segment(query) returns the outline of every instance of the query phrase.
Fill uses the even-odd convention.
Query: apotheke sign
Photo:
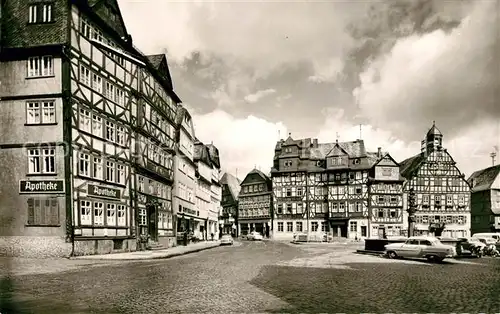
[[[105,198],[120,199],[120,190],[111,188],[98,186],[89,184],[88,187],[88,195],[93,196]]]
[[[65,191],[64,184],[64,180],[21,180],[19,184],[19,194],[45,194],[64,193]]]

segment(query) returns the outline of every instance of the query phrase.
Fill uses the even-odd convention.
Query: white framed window
[[[110,161],[106,161],[106,181],[113,182],[115,181],[115,163]]]
[[[30,101],[26,103],[26,124],[47,124],[56,123],[56,103],[52,100],[48,100],[46,101]]]
[[[35,77],[44,77],[53,75],[53,56],[42,56],[40,57],[28,57],[28,72],[27,76],[32,78]]]
[[[102,180],[103,178],[103,162],[101,158],[95,157],[93,159],[93,178]]]
[[[40,103],[38,102],[27,102],[26,106],[27,118],[27,124],[41,124],[41,116]]]
[[[84,109],[80,109],[79,112],[79,126],[80,130],[85,131],[90,133],[91,131],[91,122],[90,113],[89,111]]]
[[[29,8],[29,15],[28,22],[31,23],[37,23],[37,5],[30,5]]]
[[[90,37],[92,32],[92,28],[89,23],[85,18],[81,17],[80,18],[80,31],[84,37]]]
[[[106,82],[106,90],[105,88],[106,97],[112,100],[114,100],[115,94],[115,87],[111,82],[107,81]]]
[[[116,205],[112,203],[108,203],[106,207],[107,207],[107,222],[106,220],[107,226],[116,226],[117,222],[116,211]]]
[[[296,222],[296,232],[302,232],[303,230],[302,222]]]
[[[117,225],[120,226],[125,226],[127,225],[126,220],[126,206],[124,205],[118,205],[117,208]]]
[[[51,22],[52,22],[52,4],[43,4],[42,9],[42,22],[46,23]]]
[[[81,225],[92,225],[92,211],[91,202],[89,201],[84,200],[80,201],[80,221]]]
[[[287,232],[293,232],[293,222],[287,222]]]
[[[94,202],[94,225],[98,225],[99,226],[104,225],[104,204],[101,202]]]
[[[116,169],[116,183],[123,184],[125,184],[125,166],[121,164],[117,164]]]
[[[283,232],[284,230],[284,226],[283,222],[278,222],[277,224],[278,228],[278,232]]]
[[[89,177],[90,175],[90,157],[89,155],[84,153],[80,153],[79,156],[79,175]]]
[[[116,102],[120,105],[124,105],[125,103],[125,98],[124,91],[121,89],[120,88],[116,88]]]
[[[102,42],[103,40],[103,36],[102,31],[101,31],[95,27],[92,27],[92,39]]]
[[[94,115],[92,117],[92,134],[99,137],[103,137],[102,124],[102,119],[100,116]]]
[[[56,172],[55,167],[55,149],[51,148],[49,149],[44,149],[42,150],[43,164],[43,170],[42,168],[43,173],[54,173]]]
[[[146,209],[142,208],[140,208],[139,211],[139,225],[144,226],[148,225],[147,224]]]
[[[313,232],[317,232],[318,230],[318,222],[311,222],[311,231]]]
[[[80,81],[85,84],[89,86],[90,86],[91,78],[91,74],[90,70],[86,67],[82,65],[80,67]]]
[[[350,232],[357,232],[357,221],[351,221],[350,224]]]
[[[106,121],[106,129],[105,136],[106,140],[113,142],[115,142],[115,124],[109,121]]]
[[[145,191],[144,188],[144,177],[139,176],[138,179],[138,190],[139,192],[143,192]]]
[[[94,73],[92,75],[92,86],[95,91],[99,93],[102,93],[102,80],[101,76],[98,75]]]
[[[42,173],[40,158],[41,160],[41,153],[39,149],[29,149],[28,152],[28,173],[31,174],[37,174]]]

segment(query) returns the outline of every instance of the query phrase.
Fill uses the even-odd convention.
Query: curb
[[[381,256],[385,253],[382,252],[372,251],[358,250],[357,250],[353,253],[364,255],[365,255]]]
[[[113,259],[107,258],[89,258],[73,257],[68,258],[72,260],[103,261],[130,261],[149,260],[166,259],[180,256],[198,252],[203,251],[208,249],[212,249],[220,246],[220,244],[216,246],[206,247],[200,248],[185,252],[173,253],[167,255],[153,256],[149,257],[125,258],[117,258]],[[113,254],[109,254],[107,255],[111,255]],[[87,256],[91,256],[93,255],[89,255]]]

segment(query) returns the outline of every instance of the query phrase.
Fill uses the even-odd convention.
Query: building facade
[[[465,237],[470,236],[471,217],[470,212],[470,199],[471,193],[469,185],[464,176],[457,167],[455,162],[450,154],[442,145],[443,135],[434,124],[429,130],[422,142],[421,153],[407,159],[400,163],[400,173],[406,180],[404,184],[404,230],[408,228],[408,216],[407,209],[409,191],[413,188],[416,198],[415,233],[426,235],[440,235],[450,237]]]
[[[211,235],[214,234],[214,239],[217,239],[217,231],[213,224],[213,220],[211,216],[212,204],[212,193],[211,189],[212,181],[212,164],[210,158],[208,149],[204,144],[197,140],[195,141],[195,149],[194,160],[196,164],[196,210],[200,213],[199,216],[206,221],[204,223],[197,231],[200,237],[204,239],[211,239]]]
[[[368,227],[361,226],[359,238],[367,237],[372,238],[384,238],[394,236],[401,236],[405,234],[405,230],[403,230],[403,188],[404,178],[400,175],[399,164],[391,157],[389,153],[382,153],[379,147],[377,154],[369,153],[374,164],[369,173],[368,184],[368,193],[369,197],[368,204],[369,212]]]
[[[219,214],[222,209],[221,203],[222,197],[222,186],[220,182],[221,176],[221,167],[220,160],[219,151],[217,147],[212,143],[207,145],[206,145],[209,155],[212,166],[211,187],[210,185],[211,197],[211,202],[209,208],[209,225],[210,233],[214,233],[218,238],[218,233],[219,231],[217,227]]]
[[[272,234],[272,204],[273,199],[272,194],[272,180],[260,170],[254,169],[248,173],[240,185],[240,191],[238,197],[238,208],[237,219],[239,234],[244,235],[254,231],[258,232],[268,239]]]
[[[1,43],[0,130],[0,179],[5,183],[0,190],[3,222],[2,238],[8,254],[65,256],[135,250],[138,235],[146,233],[156,240],[161,229],[164,235],[172,234],[168,218],[171,213],[171,195],[173,144],[172,140],[176,109],[180,100],[173,90],[165,59],[157,65],[134,47],[125,27],[116,1],[74,1],[28,2],[19,0],[3,2]],[[157,226],[150,227],[152,220]]]
[[[237,177],[230,174],[226,172],[221,178],[222,192],[221,209],[219,219],[219,234],[230,234],[234,237],[239,237],[238,220],[238,196],[240,192],[241,186],[240,187],[241,181]]]
[[[176,215],[177,227],[177,238],[179,242],[185,232],[191,233],[196,233],[195,236],[199,236],[200,226],[204,226],[204,219],[200,216],[200,212],[196,208],[196,165],[194,159],[194,149],[195,137],[192,119],[188,111],[184,107],[179,107],[177,114],[177,122],[178,126],[177,133],[177,151],[174,164],[175,174],[175,194],[173,202],[174,210]]]
[[[471,187],[471,234],[486,232],[500,232],[500,164],[474,172],[467,181]]]
[[[393,215],[385,201],[386,197],[391,202],[391,196],[398,198],[397,187],[387,189],[381,185],[393,181],[397,186],[399,178],[397,174],[392,172],[395,164],[389,154],[366,152],[363,139],[350,142],[318,143],[317,139],[308,138],[295,140],[290,135],[287,139],[278,141],[275,149],[274,164],[271,173],[273,188],[274,205],[273,237],[277,239],[292,239],[295,234],[306,233],[310,235],[310,239],[323,239],[326,234],[335,237],[361,238],[374,236],[373,230],[386,223],[395,224],[397,216],[391,219],[384,217]],[[384,171],[391,173],[390,178],[379,174],[382,168],[391,168]],[[401,212],[395,203],[396,215]],[[376,201],[370,202],[373,197]]]

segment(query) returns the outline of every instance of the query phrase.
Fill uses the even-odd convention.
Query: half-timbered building
[[[420,234],[440,235],[450,237],[466,237],[470,235],[470,187],[464,176],[457,167],[455,162],[449,152],[442,146],[443,135],[435,124],[428,131],[422,144],[420,153],[400,163],[400,173],[405,178],[404,189],[404,229],[408,228],[407,208],[408,204],[408,195],[410,188],[414,190],[416,200],[415,233]]]
[[[240,192],[241,186],[241,180],[231,174],[226,172],[221,178],[220,182],[222,186],[222,194],[221,205],[222,209],[220,213],[219,220],[219,234],[231,234],[235,237],[239,236],[238,219],[238,196]]]
[[[209,215],[211,211],[212,193],[211,189],[212,181],[212,165],[208,149],[203,143],[196,139],[195,143],[194,158],[196,165],[196,187],[195,191],[196,201],[196,209],[199,213],[199,215],[204,221],[203,225],[200,225],[198,230],[195,231],[195,235],[197,235],[204,239],[211,239],[212,233],[217,240],[217,231],[212,225],[209,220]]]
[[[472,174],[468,180],[469,185],[471,186],[471,234],[487,232],[500,232],[500,165],[497,165],[476,171]]]
[[[165,57],[147,57],[134,47],[125,27],[116,0],[26,1],[15,0],[3,3],[3,18],[2,46],[1,125],[3,138],[0,139],[1,179],[11,188],[2,192],[1,208],[16,208],[17,236],[22,236],[23,244],[17,243],[18,247],[26,246],[58,255],[105,253],[122,250],[135,250],[137,235],[144,234],[157,241],[159,235],[172,236],[171,186],[172,182],[173,138],[176,107],[180,100],[174,92]]]
[[[219,151],[217,147],[213,143],[205,145],[208,150],[210,159],[212,166],[211,187],[210,185],[211,195],[211,201],[209,209],[208,217],[209,223],[209,229],[213,231],[217,236],[218,232],[218,227],[217,229],[219,213],[220,213],[222,209],[221,205],[222,195],[222,186],[220,182],[221,176],[221,167]]]
[[[273,199],[272,194],[272,180],[265,174],[258,169],[254,169],[249,172],[240,184],[241,188],[238,198],[238,213],[237,215],[240,234],[242,236],[254,231],[258,232],[268,239],[271,235],[272,221],[272,203]]]
[[[189,113],[184,107],[179,107],[177,114],[177,138],[178,144],[175,159],[175,194],[173,203],[177,221],[177,237],[179,241],[185,232],[199,234],[200,226],[204,224],[203,218],[200,217],[200,213],[196,208],[196,198],[195,194],[196,182],[196,165],[194,159],[194,150],[195,136],[193,122]]]
[[[278,141],[275,149],[274,164],[271,173],[273,185],[274,208],[273,237],[283,239],[292,239],[294,234],[307,233],[317,239],[323,239],[323,235],[328,234],[333,237],[341,237],[358,238],[368,236],[369,210],[368,181],[370,172],[377,158],[373,154],[366,152],[363,140],[348,142],[320,143],[315,139],[308,138],[295,140],[289,135],[288,139]]]
[[[368,184],[368,193],[369,197],[368,202],[369,214],[368,227],[361,227],[361,237],[377,238],[384,238],[394,236],[400,236],[405,234],[403,228],[403,188],[404,178],[400,175],[399,164],[391,157],[389,153],[382,153],[381,148],[379,148],[377,153],[368,153],[369,158],[371,158],[374,165],[369,173]]]

